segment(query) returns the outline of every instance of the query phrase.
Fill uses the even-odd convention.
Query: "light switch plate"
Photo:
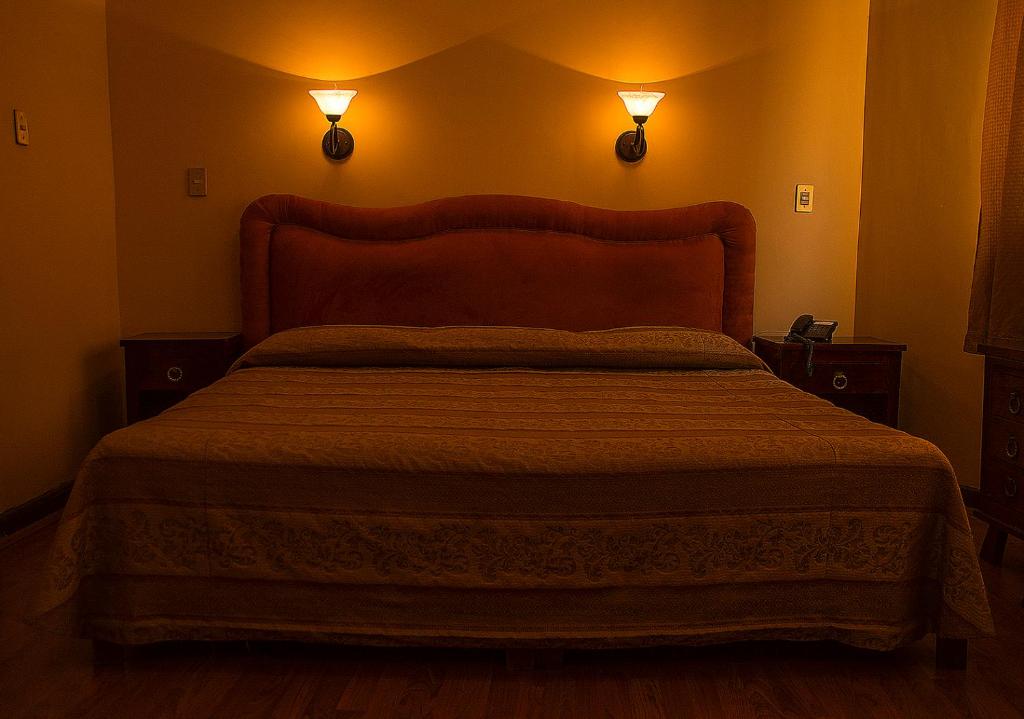
[[[27,117],[24,111],[16,109],[14,111],[14,118],[15,140],[17,145],[29,146],[29,130]]]
[[[189,196],[198,197],[203,197],[207,196],[207,173],[206,168],[188,168],[188,192]]]
[[[813,207],[814,185],[808,184],[798,184],[796,187],[794,211],[798,213],[809,213],[813,212]]]

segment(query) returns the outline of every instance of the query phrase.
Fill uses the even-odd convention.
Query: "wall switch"
[[[15,140],[18,145],[29,146],[29,130],[27,118],[25,112],[21,110],[14,109],[14,118]]]
[[[809,213],[813,212],[813,207],[814,185],[808,184],[799,184],[796,186],[795,203],[794,211],[798,213]]]
[[[189,196],[198,197],[203,197],[207,196],[207,173],[206,168],[188,168],[188,192]]]

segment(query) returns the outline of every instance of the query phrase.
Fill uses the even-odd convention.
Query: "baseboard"
[[[69,481],[30,500],[0,513],[0,537],[8,536],[30,525],[63,508],[69,497],[72,485]]]

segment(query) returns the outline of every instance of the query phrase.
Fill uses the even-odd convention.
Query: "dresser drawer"
[[[989,510],[1004,519],[1009,516],[1006,512],[1019,511],[1024,505],[1024,501],[1021,496],[1024,491],[1024,468],[996,460],[986,459],[982,464],[981,487],[981,494]]]
[[[889,389],[889,367],[886,363],[863,362],[820,362],[815,358],[813,374],[809,378],[802,364],[788,379],[795,385],[813,394],[827,395],[886,393]]]
[[[996,417],[1024,423],[1024,370],[992,362],[988,366],[986,413],[987,417]]]
[[[984,432],[985,440],[984,455],[987,459],[996,460],[1019,466],[1022,461],[1021,452],[1024,441],[1024,424],[996,418],[990,418]]]

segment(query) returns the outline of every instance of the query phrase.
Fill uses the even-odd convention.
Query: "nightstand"
[[[156,415],[180,401],[193,392],[207,386],[223,376],[240,353],[241,335],[233,332],[198,332],[194,333],[145,333],[122,339],[120,344],[125,350],[127,420],[129,424]]]
[[[815,343],[813,358],[814,372],[808,377],[805,365],[807,348],[803,343],[786,343],[783,334],[771,335],[754,336],[754,351],[778,377],[799,388],[876,422],[897,427],[902,354],[906,349],[906,345],[870,337],[835,337],[831,343]]]

